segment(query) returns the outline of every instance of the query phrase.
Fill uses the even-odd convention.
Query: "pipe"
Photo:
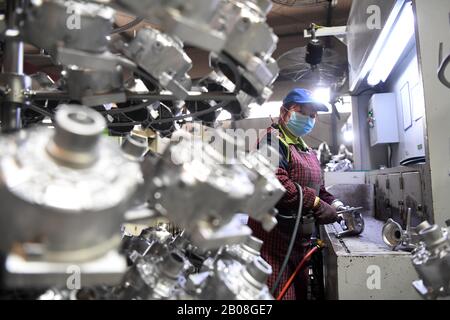
[[[214,92],[206,92],[204,93],[194,94],[190,93],[190,95],[182,100],[187,101],[224,101],[228,102],[233,101],[237,101],[236,95],[232,93]],[[128,101],[137,100],[162,101],[176,101],[181,100],[174,95],[168,94],[161,94],[141,93],[127,92],[126,95]],[[32,91],[28,96],[30,100],[70,100],[70,96],[67,92],[51,91]]]
[[[288,264],[293,248],[295,241],[297,237],[299,227],[302,214],[303,206],[303,192],[302,188],[299,184],[295,183],[299,193],[299,206],[297,215],[293,231],[288,248],[285,258],[276,280],[271,290],[271,295],[275,294],[276,290],[278,287],[281,281],[282,276]]]
[[[293,273],[284,286],[280,293],[277,297],[276,300],[282,300],[282,299],[292,284],[293,281],[305,264],[309,259],[316,251],[320,249],[320,245],[317,245],[308,252],[301,261],[298,265]]]
[[[20,0],[12,0],[6,2],[6,19],[7,29],[5,33],[5,44],[2,71],[6,76],[6,85],[12,93],[11,95],[6,94],[1,104],[0,116],[2,132],[6,133],[18,130],[21,126],[21,105],[16,102],[10,101],[10,96],[14,96],[16,92],[22,90],[19,83],[12,78],[8,79],[7,74],[23,75],[23,63],[24,51],[23,42],[19,40],[19,32],[17,27],[19,22],[18,19],[17,10],[20,6]]]

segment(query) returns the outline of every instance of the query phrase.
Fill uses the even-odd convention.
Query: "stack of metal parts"
[[[123,72],[120,59],[109,51],[109,44],[108,37],[112,31],[115,11],[111,8],[91,3],[57,0],[44,2],[39,6],[31,7],[27,12],[21,30],[24,41],[43,49],[51,55],[55,62],[64,66],[62,87],[67,91],[70,99],[80,102],[84,105],[93,106],[111,102],[125,102],[126,98],[123,88]]]
[[[235,245],[225,246],[219,249],[216,255],[205,260],[200,273],[190,275],[187,279],[184,295],[181,298],[204,299],[250,300],[256,299],[259,300],[269,300],[273,299],[265,282],[272,272],[271,266],[260,257],[260,250],[262,245],[262,241],[253,237],[248,237],[244,243]]]
[[[267,0],[194,0],[188,1],[178,0],[164,1],[156,0],[152,1],[118,0],[112,2],[120,8],[138,16],[146,17],[160,26],[162,30],[172,36],[180,39],[185,43],[211,52],[211,63],[218,70],[222,70],[227,77],[236,84],[239,84],[236,92],[242,91],[257,99],[260,104],[266,101],[272,93],[271,86],[278,75],[279,70],[275,60],[271,57],[275,49],[278,40],[274,33],[267,24],[265,18],[272,6],[271,1]]]
[[[174,140],[160,157],[144,156],[148,143],[128,136],[121,147],[102,135],[108,127],[141,125],[141,129],[151,128],[165,136],[173,133],[175,122],[190,117],[212,124],[221,109],[229,110],[235,119],[248,117],[248,105],[253,102],[263,103],[269,96],[279,68],[271,57],[278,40],[265,21],[271,6],[270,0],[162,0],[69,1],[57,0],[24,2],[13,0],[8,2],[5,18],[3,72],[0,76],[0,120],[2,132],[14,133],[0,139],[0,201],[4,204],[0,217],[0,252],[6,254],[5,285],[14,288],[45,288],[66,283],[68,267],[76,266],[75,275],[81,274],[83,289],[51,290],[42,298],[66,299],[99,298],[170,299],[187,295],[184,284],[190,275],[201,269],[209,251],[236,251],[234,268],[215,270],[202,287],[203,295],[197,294],[194,298],[206,298],[210,290],[220,292],[218,298],[267,298],[268,292],[264,284],[271,268],[259,258],[238,260],[237,256],[256,255],[249,245],[222,250],[222,246],[243,243],[252,231],[240,222],[237,213],[247,213],[269,231],[277,224],[272,209],[285,191],[274,175],[275,168],[261,151],[246,155],[240,143],[220,131],[216,132],[217,140],[227,146],[238,144],[239,155],[231,157],[215,149],[212,145],[184,132],[174,134]],[[123,235],[123,246],[119,248],[121,228],[129,211],[142,205],[185,231],[178,237],[159,229],[148,229],[139,236]],[[38,58],[50,59],[61,73],[55,81],[33,81],[24,74],[24,42],[41,50]],[[195,88],[188,74],[193,64],[183,48],[183,43],[209,51],[216,72],[208,78],[209,84],[200,83]],[[123,10],[156,24],[155,28],[141,28],[133,39],[114,29],[116,9]],[[21,131],[21,110],[38,114],[34,130]],[[130,91],[125,75],[143,81],[148,92]],[[167,112],[154,115],[160,105],[166,106]],[[131,112],[143,112],[145,116],[133,117]],[[124,277],[127,261],[131,266]],[[118,116],[128,119],[122,124]]]
[[[124,253],[129,257],[133,257],[129,268],[118,285],[112,286],[96,286],[86,287],[76,290],[52,288],[38,298],[45,300],[76,300],[95,299],[130,300],[176,299],[193,300],[212,299],[255,300],[273,300],[265,283],[267,278],[271,273],[271,267],[258,255],[263,242],[253,237],[249,237],[243,244],[221,247],[214,256],[211,252],[202,251],[190,243],[189,239],[183,234],[172,236],[162,227],[144,229],[139,236],[124,236],[122,248]],[[198,268],[194,268],[194,264],[198,264]]]
[[[272,56],[277,44],[277,38],[266,22],[266,16],[271,8],[271,0],[205,0],[137,1],[133,0],[99,1],[74,1],[52,0],[40,2],[36,1],[26,7],[12,6],[11,21],[4,32],[11,40],[5,51],[10,57],[3,62],[6,73],[0,77],[0,89],[5,88],[5,103],[13,104],[8,108],[9,115],[2,117],[10,121],[12,129],[20,127],[20,108],[22,104],[37,101],[55,100],[62,101],[75,101],[87,106],[100,106],[112,103],[128,103],[133,105],[132,101],[147,101],[149,95],[138,95],[128,91],[124,78],[130,72],[143,81],[150,94],[158,95],[163,89],[171,92],[170,100],[186,101],[186,106],[190,113],[216,107],[216,112],[203,117],[193,118],[213,124],[222,108],[230,111],[235,119],[248,117],[248,105],[254,102],[262,104],[270,97],[272,85],[278,75],[278,67]],[[188,72],[192,67],[192,62],[183,49],[183,43],[211,52],[211,64],[219,75],[233,84],[232,88],[218,84],[219,92],[233,95],[234,99],[226,98],[230,105],[218,105],[221,100],[212,95],[201,97],[202,90],[198,90],[194,96],[191,91],[193,87]],[[31,90],[30,79],[23,74],[23,42],[30,43],[46,54],[63,69],[61,77],[49,94],[48,89],[37,91]],[[115,9],[122,10],[137,16],[139,21],[146,19],[159,29],[146,27],[139,30],[134,38],[122,37],[123,33],[114,31]],[[181,109],[169,107],[172,117],[181,113]],[[147,126],[158,129],[158,124],[146,123],[149,119],[139,119]],[[211,81],[219,83],[224,81],[213,77]],[[36,111],[48,115],[45,109]]]
[[[175,142],[169,145],[161,157],[153,165],[152,170],[148,171],[145,177],[150,185],[149,200],[160,213],[175,222],[191,236],[194,244],[206,249],[217,248],[226,243],[234,243],[239,242],[251,233],[249,228],[241,224],[236,214],[247,211],[251,216],[260,221],[267,230],[271,230],[276,224],[270,210],[283,195],[284,189],[276,179],[274,172],[264,160],[263,155],[256,153],[240,159],[244,165],[230,165],[226,152],[219,152],[216,148],[197,137],[186,132],[179,132],[174,138]],[[215,141],[224,146],[226,151],[231,149],[225,146],[234,140],[221,130],[217,130],[214,135]]]
[[[271,272],[271,267],[259,256],[262,241],[253,237],[248,237],[245,242],[241,244],[221,247],[215,255],[207,251],[202,251],[195,247],[183,233],[175,237],[153,237],[153,241],[146,241],[146,249],[145,254],[139,256],[124,277],[122,284],[111,291],[117,299],[237,299],[254,299],[263,300],[272,298],[265,283]],[[161,232],[161,229],[144,230],[139,237],[134,238],[134,241],[142,242],[142,234]],[[200,261],[199,268],[192,268]],[[138,247],[142,247],[141,243]]]
[[[420,230],[418,235],[421,239],[419,246],[413,252],[412,262],[421,280],[414,281],[413,285],[419,294],[425,299],[436,299],[450,296],[450,274],[448,271],[450,268],[450,245],[449,228],[441,228],[437,225],[428,225],[427,227]]]

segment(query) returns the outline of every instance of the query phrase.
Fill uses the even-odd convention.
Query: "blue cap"
[[[287,106],[293,103],[299,104],[303,104],[307,103],[310,104],[316,108],[316,111],[327,112],[329,111],[328,107],[322,102],[314,98],[311,91],[301,88],[296,88],[292,90],[288,93],[288,94],[283,101],[283,106]]]

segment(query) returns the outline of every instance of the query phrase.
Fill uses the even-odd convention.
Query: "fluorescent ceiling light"
[[[414,35],[414,15],[411,2],[407,2],[402,9],[399,16],[392,29],[383,47],[374,64],[367,80],[369,85],[374,86],[381,82],[385,82],[409,43]]]

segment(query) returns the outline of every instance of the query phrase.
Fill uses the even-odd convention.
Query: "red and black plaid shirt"
[[[315,152],[307,147],[303,150],[299,144],[288,143],[278,125],[274,125],[268,129],[267,135],[259,142],[271,144],[272,139],[280,139],[279,144],[280,161],[276,172],[276,176],[285,188],[286,193],[276,206],[280,214],[289,216],[298,211],[299,201],[299,194],[295,182],[302,186],[303,196],[303,202],[302,213],[312,210],[316,196],[330,204],[335,198],[326,191],[322,182],[321,168]],[[259,223],[250,218],[248,223],[254,235],[264,241],[261,253],[262,257],[271,264],[273,271],[272,275],[268,280],[268,287],[272,287],[278,275],[287,250],[292,233],[291,229],[278,225],[269,233],[263,230]],[[295,246],[275,296],[275,298],[305,254],[307,244],[299,232]],[[304,273],[298,275],[293,284],[283,298],[291,300],[306,298],[307,275],[305,268]],[[293,218],[289,223],[295,223]]]

